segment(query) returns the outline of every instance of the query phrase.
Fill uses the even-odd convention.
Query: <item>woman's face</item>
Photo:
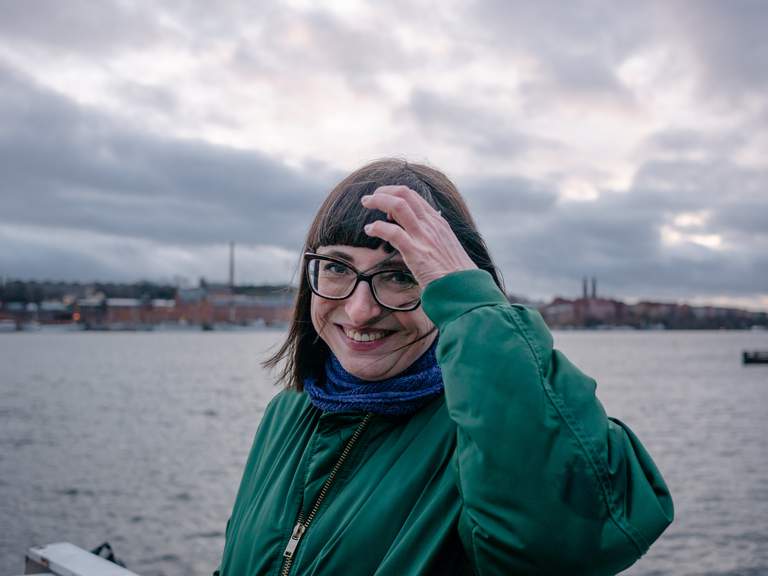
[[[404,371],[429,348],[436,336],[436,332],[427,337],[412,344],[416,339],[430,331],[434,326],[421,307],[409,312],[395,312],[382,308],[373,297],[368,283],[360,282],[351,296],[344,300],[328,300],[313,294],[311,302],[311,318],[315,329],[348,372],[362,379],[376,381],[394,376]],[[360,271],[373,272],[376,265],[385,260],[387,265],[402,264],[402,259],[398,254],[393,258],[381,247],[375,250],[367,248],[335,245],[319,247],[317,253],[343,259]],[[361,341],[361,335],[367,335],[366,341]]]

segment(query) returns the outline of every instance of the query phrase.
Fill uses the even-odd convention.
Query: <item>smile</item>
[[[345,335],[350,339],[357,342],[370,342],[382,339],[392,332],[376,331],[362,332],[344,327],[341,327]]]

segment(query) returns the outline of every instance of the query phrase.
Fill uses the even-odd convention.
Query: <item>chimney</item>
[[[594,299],[597,297],[597,282],[596,277],[593,276],[591,280],[591,298]]]
[[[230,290],[234,290],[235,274],[235,266],[234,257],[235,243],[232,241],[230,241],[229,246],[230,250],[229,257],[229,286]]]
[[[582,298],[586,300],[588,296],[588,281],[586,276],[583,276],[582,281]]]

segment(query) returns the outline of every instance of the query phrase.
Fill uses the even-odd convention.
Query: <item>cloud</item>
[[[436,139],[452,145],[459,146],[479,157],[488,157],[507,158],[521,155],[533,148],[541,148],[556,150],[563,147],[558,142],[527,133],[515,128],[508,118],[494,110],[485,109],[468,98],[462,98],[442,95],[433,91],[421,89],[414,91],[403,111],[409,121]]]
[[[698,2],[676,0],[660,3],[665,15],[664,24],[679,34],[681,47],[688,47],[697,67],[697,74],[700,84],[700,93],[703,98],[723,97],[738,103],[748,97],[756,97],[764,103],[764,95],[768,87],[768,36],[764,33],[768,16],[765,3],[760,0],[741,0],[731,3],[726,3],[715,0],[705,0]]]
[[[514,213],[536,214],[549,211],[554,208],[557,200],[557,191],[546,183],[534,181],[520,177],[477,176],[463,182],[462,191],[470,203],[473,210],[477,210],[484,215],[493,216]]]
[[[624,89],[615,74],[617,66],[631,53],[649,42],[652,28],[651,9],[644,3],[595,2],[588,0],[580,0],[568,3],[511,1],[492,1],[479,3],[466,13],[469,24],[484,32],[483,41],[494,50],[500,51],[509,57],[524,56],[533,61],[535,74],[526,82],[525,88],[531,98],[552,97],[565,98],[583,96],[625,98]]]
[[[94,4],[84,0],[74,0],[63,3],[56,0],[42,0],[35,2],[3,2],[3,16],[0,20],[0,34],[7,43],[38,52],[51,51],[88,55],[96,51],[102,52],[122,49],[139,48],[160,35],[163,28],[154,11],[133,3],[119,2],[101,2]]]
[[[228,241],[298,246],[307,223],[332,179],[330,171],[317,164],[312,174],[293,169],[257,152],[236,150],[199,141],[166,138],[124,125],[99,112],[79,107],[51,92],[33,86],[22,77],[6,68],[0,71],[0,169],[4,176],[0,186],[3,198],[2,223],[61,227],[185,244]]]
[[[134,282],[141,279],[171,283],[179,282],[196,283],[201,276],[211,281],[225,281],[228,275],[229,247],[224,243],[189,245],[176,244],[67,228],[3,225],[0,229],[0,264],[4,270],[13,270],[13,277],[75,281],[117,281]],[[281,283],[295,280],[298,259],[296,251],[269,245],[237,245],[236,250],[236,282],[241,283]]]
[[[768,248],[768,199],[764,193],[768,172],[751,170],[722,160],[716,161],[647,162],[640,170],[629,192],[604,194],[598,202],[559,202],[547,210],[528,215],[508,213],[507,233],[492,242],[506,270],[523,270],[528,285],[550,294],[571,282],[572,294],[578,293],[577,279],[584,275],[597,275],[606,291],[617,296],[640,297],[651,294],[670,297],[683,293],[714,296],[727,293],[756,297],[768,291],[768,269],[765,265]],[[705,214],[697,218],[678,218],[690,214]]]
[[[281,7],[260,16],[263,26],[253,33],[243,35],[238,42],[232,60],[238,70],[274,79],[281,78],[290,83],[296,76],[321,74],[329,76],[339,75],[351,88],[365,92],[375,92],[377,85],[375,77],[392,70],[401,71],[410,64],[401,44],[395,41],[392,31],[385,27],[380,27],[378,22],[346,22],[319,7],[302,12]],[[285,61],[291,63],[290,69],[284,66]]]

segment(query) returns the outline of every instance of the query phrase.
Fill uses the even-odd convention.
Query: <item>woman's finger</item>
[[[370,236],[378,237],[390,243],[403,257],[407,265],[408,261],[408,256],[412,253],[413,240],[406,230],[400,226],[396,224],[379,220],[369,224],[364,227],[365,232]]]
[[[374,196],[378,194],[384,194],[400,198],[406,201],[417,217],[424,217],[430,214],[438,213],[424,198],[411,188],[403,185],[387,185],[377,188],[374,192]]]
[[[427,199],[413,189],[406,186],[385,186],[382,188],[392,188],[386,192],[409,201],[408,203],[416,214],[417,216],[436,215],[440,214],[440,211],[427,201]]]
[[[392,219],[405,229],[412,232],[418,228],[419,224],[419,219],[411,207],[405,199],[385,193],[381,193],[362,197],[361,202],[367,209],[376,209],[386,213]]]

